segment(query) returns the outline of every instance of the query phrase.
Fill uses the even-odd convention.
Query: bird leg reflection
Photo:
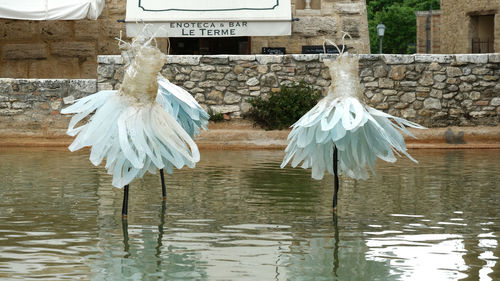
[[[337,214],[334,213],[333,215],[334,235],[335,240],[334,245],[334,250],[333,269],[335,277],[338,277],[338,273],[337,272],[339,268],[339,236],[338,223],[338,219]]]

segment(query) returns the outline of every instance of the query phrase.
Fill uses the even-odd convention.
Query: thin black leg
[[[162,196],[163,200],[166,200],[166,189],[164,177],[164,170],[162,169],[160,169],[161,184],[162,188]]]
[[[129,186],[128,184],[124,186],[123,204],[122,205],[122,217],[126,218],[128,214],[128,200]]]
[[[333,205],[333,210],[336,211],[337,209],[337,199],[339,188],[338,168],[338,151],[335,145],[334,148],[333,157],[333,161],[334,181],[334,186]]]

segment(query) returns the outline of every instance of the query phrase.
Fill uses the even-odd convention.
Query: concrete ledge
[[[259,149],[278,149],[283,150],[287,144],[287,136],[291,130],[275,130],[267,131],[254,126],[251,122],[243,120],[209,124],[210,131],[204,132],[194,140],[202,150],[220,150]],[[479,126],[477,127],[458,127],[432,128],[424,130],[410,130],[417,138],[406,137],[407,147],[413,149],[500,149],[500,126]],[[0,129],[0,147],[68,147],[74,138],[65,135],[65,129],[55,129],[40,131],[29,131],[10,128],[8,129]],[[464,143],[455,144],[447,142],[446,134],[450,140],[450,131],[452,139],[463,140]],[[457,137],[463,133],[463,138]]]

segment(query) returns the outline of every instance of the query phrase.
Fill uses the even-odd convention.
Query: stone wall
[[[397,116],[401,116],[429,127],[489,125],[498,125],[500,121],[500,54],[482,55],[360,55],[360,74],[364,91],[365,101],[371,106]],[[242,117],[251,108],[248,99],[279,90],[280,85],[288,85],[296,81],[304,80],[325,92],[330,84],[329,73],[322,62],[324,58],[332,56],[318,55],[286,55],[282,56],[260,55],[230,56],[221,55],[217,56],[169,56],[168,61],[162,72],[167,78],[191,92],[203,107],[211,109],[215,112],[226,113],[234,118]],[[28,129],[66,128],[69,117],[60,115],[61,108],[73,103],[75,99],[92,93],[98,90],[119,88],[123,75],[123,64],[120,56],[98,56],[98,80],[36,79],[0,79],[0,128],[24,127]]]
[[[371,106],[430,127],[484,125],[497,125],[500,120],[500,54],[479,55],[361,55],[360,64],[360,74],[365,91],[366,102]],[[172,82],[183,87],[193,94],[198,102],[216,112],[227,113],[234,117],[241,117],[251,108],[248,99],[279,90],[280,85],[288,85],[303,80],[314,85],[325,93],[330,83],[329,73],[322,62],[326,55],[300,55],[271,56],[265,55],[228,56],[170,56],[162,73]],[[98,89],[115,89],[119,87],[123,74],[121,56],[99,56]]]
[[[60,114],[61,109],[74,102],[74,100],[96,92],[97,84],[95,79],[20,79],[0,78],[0,129],[21,129],[37,131],[42,130],[50,131],[55,128],[61,129],[66,128],[68,124],[69,116],[64,116]]]

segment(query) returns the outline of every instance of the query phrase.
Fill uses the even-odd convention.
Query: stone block
[[[214,105],[210,106],[210,108],[213,112],[222,113],[229,113],[238,112],[240,111],[240,107],[237,105]]]
[[[389,77],[397,81],[403,80],[405,78],[406,66],[402,65],[398,65],[396,66],[392,66],[390,71],[389,73]]]
[[[66,78],[70,77],[75,78],[80,78],[80,73],[79,62],[78,58],[71,58],[59,59],[53,58],[51,59],[30,61],[28,66],[29,68],[29,73],[30,77],[43,78]]]
[[[229,57],[229,61],[254,61],[256,60],[256,56],[254,55],[232,55],[230,56]]]
[[[446,68],[446,73],[448,77],[454,77],[461,76],[463,73],[461,69],[457,67],[453,67],[451,66]]]
[[[500,97],[496,97],[491,100],[489,105],[494,106],[500,106]]]
[[[96,59],[92,59],[88,58],[86,60],[82,61],[80,61],[80,78],[88,79],[97,77],[97,64],[95,60]],[[123,78],[122,76],[119,80],[120,80],[124,79]]]
[[[419,80],[418,82],[423,86],[429,86],[433,84],[434,82],[434,80],[432,72],[428,71],[425,71],[422,76]]]
[[[342,30],[346,32],[353,38],[359,38],[360,36],[360,32],[359,28],[360,22],[361,21],[359,17],[354,17],[356,18],[343,18],[343,26]]]
[[[271,63],[282,63],[283,61],[283,55],[255,55],[255,57],[258,63],[263,65]]]
[[[415,92],[406,92],[400,97],[400,101],[406,103],[412,103],[416,100],[416,96]]]
[[[386,77],[389,70],[390,69],[386,66],[382,65],[380,65],[373,67],[373,69],[374,77],[378,78],[382,77]]]
[[[323,36],[334,37],[336,34],[339,27],[336,18],[327,16],[319,17],[310,17],[301,17],[300,21],[296,21],[292,22],[292,29],[293,33],[301,36],[312,37],[322,34]]]
[[[12,21],[8,21],[2,22],[4,31],[0,36],[7,42],[10,42],[14,40],[31,40],[37,37],[39,32],[38,26],[39,22],[37,21],[30,21],[14,20]]]
[[[440,100],[436,98],[429,98],[425,100],[424,99],[423,107],[424,105],[424,109],[434,109],[439,110],[442,108]]]
[[[96,54],[96,44],[88,42],[55,42],[51,44],[51,53],[56,56],[67,57],[77,57],[81,58],[86,57],[94,57]]]
[[[114,55],[122,53],[115,39],[104,37],[99,37],[98,41],[97,42],[98,54],[103,55]]]
[[[394,54],[396,55],[388,54],[383,54],[385,55],[380,55],[380,56],[384,61],[387,64],[410,64],[414,62],[415,60],[415,56],[411,55],[400,55]]]
[[[105,37],[108,39],[113,39],[113,41],[115,37],[119,37],[120,33],[120,31],[124,31],[125,29],[125,23],[119,22],[118,23],[116,19],[99,19],[99,28],[100,32],[99,33],[100,37]]]
[[[353,3],[341,2],[337,2],[339,3],[334,3],[334,8],[337,13],[342,14],[360,14],[364,12],[364,5],[361,4],[363,3]]]
[[[278,85],[278,79],[274,73],[270,73],[263,75],[261,78],[261,85],[264,86],[273,87],[277,87]]]
[[[25,44],[7,44],[3,46],[2,51],[3,58],[9,60],[16,60],[37,59],[47,59],[47,48],[46,44],[42,43],[37,43],[31,44],[27,43]]]
[[[198,65],[200,64],[201,56],[199,55],[171,55],[167,57],[167,64],[172,64],[191,65]]]
[[[317,54],[291,54],[292,58],[296,61],[310,62],[311,61],[318,61],[319,57],[319,55]]]
[[[78,40],[97,40],[99,35],[99,22],[95,20],[77,20],[79,21],[74,21],[74,31],[75,39]],[[115,36],[119,38],[119,34]]]
[[[390,79],[386,78],[379,78],[378,83],[380,88],[394,88],[394,81]]]
[[[486,64],[488,61],[488,54],[456,54],[455,56],[456,62],[463,63],[467,63]]]
[[[241,96],[233,93],[232,92],[228,92],[224,95],[224,99],[223,99],[226,104],[233,104],[241,101]]]
[[[488,57],[488,62],[491,63],[500,63],[500,53],[495,53],[493,54],[489,54]]]
[[[99,55],[98,57],[97,55],[97,60],[98,64],[124,64],[123,59],[121,55]]]
[[[68,93],[69,95],[73,95],[74,94],[78,96],[78,94],[82,93],[91,94],[96,92],[97,90],[97,83],[96,79],[72,79],[70,80],[69,81],[69,89]]]
[[[220,64],[226,64],[229,62],[228,55],[204,55],[201,59],[201,63]]]
[[[253,77],[251,78],[246,81],[246,85],[251,86],[255,86],[259,84],[260,82],[257,78]]]
[[[73,36],[73,21],[67,21],[59,20],[57,21],[40,21],[39,25],[40,31],[40,38],[45,41],[60,40],[67,40]]]
[[[417,54],[419,55],[414,55],[415,59],[415,62],[432,63],[432,62],[445,63],[450,63],[454,61],[454,56],[450,55],[446,55],[428,54]]]

